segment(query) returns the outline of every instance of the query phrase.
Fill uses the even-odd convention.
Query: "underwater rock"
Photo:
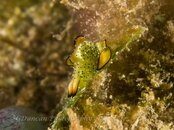
[[[100,71],[93,77],[91,82],[86,86],[84,91],[79,90],[75,96],[70,98],[64,97],[64,107],[57,115],[52,125],[52,130],[63,130],[65,127],[70,129],[75,128],[94,129],[108,130],[106,129],[121,130],[144,130],[155,129],[164,130],[174,130],[173,115],[174,111],[173,107],[174,103],[173,93],[174,71],[173,65],[174,61],[173,26],[174,25],[173,20],[174,18],[170,10],[164,10],[170,2],[157,0],[150,2],[146,0],[126,0],[122,1],[118,0],[95,1],[73,0],[62,0],[61,2],[70,8],[75,30],[93,42],[106,40],[108,45],[111,49],[112,54],[116,54],[111,59],[107,67]],[[85,56],[89,55],[87,52]],[[76,69],[74,66],[74,73]],[[73,72],[72,77],[75,76]]]
[[[19,107],[15,106],[11,106],[0,110],[0,130],[47,130],[47,126],[45,125],[47,120],[47,118],[43,116],[40,115],[34,111],[28,108]]]

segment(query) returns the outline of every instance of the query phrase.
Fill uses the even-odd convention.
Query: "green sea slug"
[[[95,43],[88,40],[84,37],[82,36],[78,36],[75,41],[75,47],[73,53],[69,56],[67,60],[67,64],[73,66],[74,68],[74,72],[72,76],[73,77],[69,84],[68,89],[68,96],[70,97],[75,96],[79,88],[80,89],[84,88],[88,85],[95,75],[95,74],[105,67],[105,66],[109,61],[111,58],[111,49],[107,46],[106,41],[97,42]]]

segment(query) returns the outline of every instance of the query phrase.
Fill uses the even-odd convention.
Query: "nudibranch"
[[[92,79],[94,78],[95,74],[103,69],[111,59],[111,50],[108,46],[107,47],[106,40],[99,42],[92,42],[88,40],[83,36],[78,36],[75,40],[74,44],[75,44],[74,50],[72,54],[68,57],[66,61],[68,65],[73,66],[74,70],[72,77],[72,79],[69,84],[68,89],[68,97],[72,97],[75,96],[78,90],[83,88],[87,86]]]

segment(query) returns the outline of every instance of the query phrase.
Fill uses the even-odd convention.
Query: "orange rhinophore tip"
[[[82,35],[80,35],[76,37],[74,42],[75,46],[76,46],[83,42],[84,40],[85,42],[85,37]]]
[[[109,47],[108,47],[104,49],[103,49],[101,53],[100,54],[98,64],[98,70],[103,68],[109,61],[111,57],[111,51]]]

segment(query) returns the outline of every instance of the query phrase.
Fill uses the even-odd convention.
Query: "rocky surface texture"
[[[119,48],[116,52],[118,53],[114,59],[112,64],[98,74],[94,79],[84,94],[82,93],[77,102],[72,106],[66,107],[58,114],[56,119],[53,124],[53,129],[100,129],[104,130],[109,129],[117,130],[130,129],[134,130],[165,129],[174,129],[173,122],[173,86],[174,70],[173,66],[174,60],[174,54],[173,29],[174,25],[172,13],[172,9],[173,5],[171,1],[163,1],[129,0],[121,1],[117,0],[109,1],[93,1],[73,0],[75,1],[61,0],[72,12],[75,30],[92,40],[95,41],[106,39],[109,46],[112,49],[118,48],[128,42],[130,37],[135,34],[135,30],[140,27],[144,27],[145,32],[137,39],[131,40],[131,44],[119,54]]]
[[[65,60],[68,55],[67,53],[71,48],[66,48],[67,44],[69,40],[64,38],[69,37],[69,34],[65,31],[69,28],[68,15],[67,9],[61,5],[57,2],[49,1],[50,0],[42,1],[36,0],[30,1],[26,0],[18,1],[12,1],[10,0],[1,2],[0,9],[0,49],[1,47],[0,54],[0,102],[1,100],[0,108],[2,108],[11,105],[15,105],[30,107],[35,109],[40,112],[50,114],[50,110],[54,108],[59,101],[62,93],[66,85],[66,79],[68,74],[68,70],[65,65]]]
[[[0,10],[0,103],[0,109],[12,105],[23,106],[31,108],[49,117],[55,114],[55,119],[50,121],[49,129],[56,130],[62,129],[81,130],[85,129],[118,130],[147,130],[151,129],[164,130],[170,130],[174,129],[174,100],[173,96],[174,84],[174,7],[174,2],[171,0],[107,0],[104,1],[100,0],[47,0],[43,1],[39,0],[25,0],[15,1],[8,0],[6,1],[1,1]],[[112,59],[109,65],[97,73],[93,79],[86,88],[85,92],[80,92],[72,98],[67,98],[67,90],[73,69],[65,65],[66,58],[74,49],[73,40],[77,35],[83,35],[92,42],[97,42],[105,40],[115,55]]]

